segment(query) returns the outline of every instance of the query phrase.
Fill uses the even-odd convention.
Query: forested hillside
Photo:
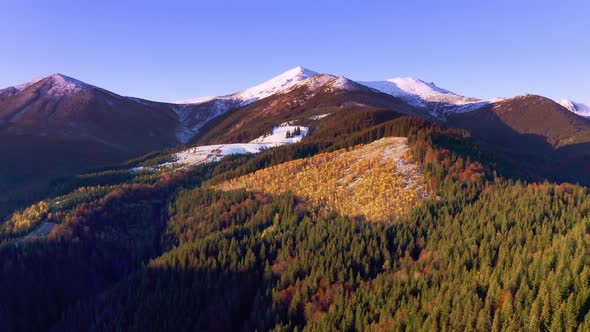
[[[278,195],[290,192],[307,201],[316,207],[337,212],[352,217],[358,217],[374,221],[390,221],[406,215],[421,200],[429,196],[423,185],[423,178],[418,168],[412,161],[408,151],[406,138],[390,137],[348,150],[344,149],[307,158],[283,163],[227,182],[217,187],[223,190],[233,190],[241,188]]]
[[[355,113],[352,121],[340,121],[338,113],[324,118],[301,143],[266,150],[257,155],[229,156],[220,161],[170,173],[113,170],[89,174],[67,184],[75,189],[16,214],[1,229],[3,241],[0,247],[0,330],[30,331],[115,330],[133,331],[196,330],[292,331],[296,330],[347,331],[359,330],[494,331],[506,330],[545,331],[585,331],[590,329],[590,218],[590,196],[586,187],[538,180],[540,176],[518,166],[500,154],[475,145],[467,132],[443,128],[420,118],[373,110]],[[386,137],[406,137],[408,158],[420,172],[420,183],[428,193],[419,200],[402,200],[403,204],[385,202],[380,190],[363,191],[364,199],[387,203],[378,205],[395,211],[363,211],[359,213],[381,222],[364,221],[353,208],[330,199],[317,203],[305,188],[321,182],[334,193],[341,166],[336,156],[362,157],[353,153],[372,146],[382,146],[375,155],[379,177],[366,183],[369,190],[377,183],[392,183],[390,197],[410,195],[412,191],[397,183],[399,160],[379,155],[400,140]],[[57,224],[47,238],[22,241],[22,236],[46,219]],[[247,192],[235,184],[250,180]],[[360,167],[358,176],[372,177]]]

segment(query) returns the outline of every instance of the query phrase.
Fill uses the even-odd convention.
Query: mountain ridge
[[[463,96],[422,80],[411,78],[395,78],[382,81],[360,82],[345,77],[322,73],[299,66],[286,71],[256,86],[223,96],[196,99],[194,103],[185,104],[167,103],[120,95],[62,74],[55,74],[0,90],[0,134],[5,137],[3,150],[23,161],[22,154],[67,158],[90,160],[85,166],[91,167],[120,162],[149,152],[182,145],[232,143],[246,142],[260,136],[280,123],[339,113],[343,115],[336,117],[343,121],[359,112],[371,118],[388,119],[404,114],[421,117],[434,122],[471,131],[475,137],[488,140],[495,147],[505,144],[525,149],[527,144],[512,144],[492,130],[508,133],[512,139],[521,140],[522,136],[538,135],[533,144],[543,147],[533,150],[538,151],[585,143],[588,136],[588,121],[563,105],[545,101],[537,103],[538,98],[518,97],[484,100]],[[93,151],[100,153],[95,164],[85,154]],[[509,116],[494,112],[509,104]],[[61,155],[55,151],[63,151],[63,145],[69,145],[67,154]],[[24,146],[9,143],[24,140]],[[42,151],[34,150],[33,146],[43,146]],[[43,140],[52,144],[39,144]]]
[[[298,66],[282,73],[262,83],[249,88],[246,88],[236,92],[221,96],[211,97],[200,97],[179,101],[174,103],[181,104],[191,104],[208,102],[215,99],[226,100],[237,100],[244,106],[255,101],[286,90],[296,84],[308,78],[320,74],[316,72],[301,66]]]
[[[295,84],[275,89],[274,94],[285,93],[294,88],[303,84],[310,78],[317,75],[324,75],[330,77],[338,77],[365,86],[401,99],[413,106],[429,111],[430,115],[445,121],[448,114],[469,112],[506,99],[513,98],[518,96],[505,98],[483,99],[468,96],[464,96],[438,86],[434,83],[411,77],[396,77],[379,81],[362,81],[334,75],[327,73],[321,73],[304,67],[298,66],[256,86],[244,89],[237,92],[222,96],[199,97],[176,102],[180,104],[188,102],[192,104],[201,104],[217,100],[224,100],[227,104],[229,100],[245,100],[238,97],[243,91],[250,91],[260,86],[267,86],[274,80],[288,73],[303,72],[308,73]],[[572,112],[582,116],[590,115],[590,108],[587,104],[570,102],[571,106],[557,101]],[[243,106],[270,96],[272,94],[263,94],[262,96],[248,100]],[[583,111],[578,111],[574,105],[578,105]],[[232,108],[225,106],[225,110]],[[524,93],[520,95],[528,95]]]
[[[213,110],[214,117],[232,109],[246,106],[252,103],[277,94],[285,93],[304,84],[306,80],[318,75],[324,75],[324,77],[336,77],[365,86],[401,99],[413,106],[424,109],[428,109],[431,115],[444,120],[447,113],[459,113],[468,112],[502,100],[507,98],[498,98],[486,100],[462,95],[440,87],[434,83],[411,77],[396,77],[379,81],[359,81],[340,76],[315,71],[301,66],[297,66],[254,86],[237,91],[226,95],[218,96],[197,97],[178,101],[173,103],[154,101],[143,98],[137,98],[129,96],[122,96],[100,87],[89,84],[66,75],[58,73],[42,78],[38,78],[21,84],[0,89],[0,101],[20,92],[40,81],[50,79],[59,82],[60,91],[66,92],[70,89],[93,87],[121,97],[158,103],[179,105],[174,109],[180,115],[184,113],[182,109],[188,109],[204,105]],[[584,117],[590,116],[590,104],[571,101],[566,99],[555,101],[570,111]]]

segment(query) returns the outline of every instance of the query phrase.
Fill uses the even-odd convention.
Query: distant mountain
[[[48,136],[67,138],[87,138],[124,151],[138,151],[143,152],[184,142],[193,133],[181,123],[169,104],[159,103],[133,98],[124,97],[60,74],[56,74],[41,80],[2,90],[5,97],[0,103],[0,130],[5,134]]]
[[[445,120],[447,113],[466,112],[485,106],[491,102],[471,97],[462,96],[416,78],[394,78],[382,81],[374,81],[368,82],[356,81],[340,76],[339,82],[364,86],[399,99],[412,106],[422,110],[432,117]],[[224,96],[216,97],[200,97],[177,102],[181,104],[205,105],[210,109],[215,109],[217,114],[221,114],[229,110],[246,106],[257,101],[274,95],[283,94],[297,87],[311,83],[306,81],[311,77],[318,76],[335,78],[336,76],[329,74],[320,74],[315,71],[302,67],[296,67],[272,79],[254,87]],[[335,90],[347,89],[342,86]]]
[[[583,103],[575,102],[568,100],[563,100],[558,101],[559,105],[560,104],[570,111],[581,116],[586,117],[590,117],[590,103]]]
[[[56,74],[45,78],[5,89],[0,91],[0,153],[7,162],[0,164],[0,185],[2,189],[11,188],[11,184],[25,184],[52,177],[70,174],[87,168],[116,163],[153,151],[175,146],[184,143],[194,135],[193,131],[182,124],[174,109],[177,105],[153,102],[121,96],[61,74]]]
[[[208,122],[230,111],[236,111],[260,100],[289,91],[303,81],[319,74],[301,67],[297,67],[257,86],[225,96],[202,99],[185,103],[163,103],[130,97],[125,97],[61,74],[54,75],[0,90],[0,153],[8,160],[14,161],[0,165],[0,188],[10,188],[12,184],[36,182],[40,178],[44,179],[80,171],[86,168],[117,163],[150,152],[187,143],[198,131],[205,133],[213,128],[212,124],[205,126]],[[319,84],[317,80],[310,80],[309,84]]]
[[[535,95],[523,95],[497,101],[487,106],[470,112],[453,114],[448,117],[446,126],[462,128],[468,130],[477,142],[505,155],[512,160],[518,163],[520,169],[528,169],[530,173],[540,177],[575,183],[580,182],[588,183],[590,179],[590,120],[573,113],[554,101],[544,97]]]
[[[431,115],[440,118],[444,118],[447,113],[466,112],[480,108],[490,103],[476,98],[462,96],[441,88],[432,83],[428,83],[419,79],[413,78],[393,78],[384,81],[358,82],[362,84],[399,98],[416,107],[428,110]]]
[[[552,147],[561,147],[590,141],[590,121],[569,111],[559,104],[545,97],[527,94],[511,98],[502,99],[477,110],[467,113],[455,114],[449,118],[449,124],[469,129],[475,136],[484,137],[490,141],[503,142],[509,147],[517,146],[525,141],[523,139],[515,140],[514,135],[526,135],[530,138],[535,138]],[[533,148],[528,145],[528,149]]]
[[[215,115],[210,123],[199,119],[197,127],[191,126],[195,131],[206,123],[208,128],[195,137],[192,143],[238,142],[256,137],[275,124],[306,116],[338,112],[344,108],[389,110],[397,113],[414,115],[451,126],[471,130],[474,136],[498,146],[506,145],[512,149],[521,146],[531,148],[530,139],[534,138],[535,143],[551,149],[589,141],[588,122],[578,115],[584,115],[587,105],[570,102],[565,108],[544,97],[528,95],[490,100],[483,100],[458,94],[416,78],[394,78],[381,81],[364,82],[317,72],[303,67],[296,67],[260,85],[225,96],[192,99],[193,104],[184,105],[189,114],[204,114],[204,108]],[[194,108],[203,108],[201,112],[194,112]],[[528,135],[525,140],[521,135]]]

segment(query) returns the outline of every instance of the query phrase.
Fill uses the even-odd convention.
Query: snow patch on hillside
[[[174,162],[160,165],[163,166],[178,166],[176,165],[186,166],[199,165],[199,164],[218,161],[225,156],[235,154],[242,154],[257,153],[263,150],[264,148],[262,144],[252,144],[244,143],[242,144],[227,144],[213,145],[199,146],[188,149],[178,153],[175,155],[176,159]]]
[[[324,118],[330,115],[330,113],[325,113],[327,114],[323,114],[315,115],[308,118],[311,120],[312,120],[316,121]]]
[[[266,136],[262,136],[248,143],[220,144],[215,145],[199,146],[187,149],[176,154],[176,161],[170,164],[193,166],[204,163],[218,161],[228,155],[257,153],[270,148],[299,142],[308,132],[308,128],[299,126],[301,134],[299,135],[287,138],[287,132],[293,133],[298,126],[294,126],[288,123],[285,123],[273,128],[272,134]]]
[[[309,128],[301,126],[296,126],[291,123],[284,123],[273,128],[271,134],[262,136],[247,143],[220,144],[192,147],[175,154],[175,161],[164,163],[156,167],[143,167],[143,166],[132,168],[130,172],[153,171],[156,169],[192,166],[217,161],[228,155],[241,154],[255,154],[270,148],[299,142],[302,138],[308,134]],[[299,128],[301,134],[287,137],[287,132],[294,133]]]
[[[289,123],[284,123],[278,126],[272,128],[272,134],[266,136],[262,136],[258,138],[251,141],[250,143],[263,144],[268,144],[273,146],[277,146],[296,143],[300,141],[303,137],[307,135],[309,128],[300,126],[295,126]],[[293,136],[297,129],[301,130],[300,131],[300,135]],[[291,137],[287,138],[287,133],[291,133]]]

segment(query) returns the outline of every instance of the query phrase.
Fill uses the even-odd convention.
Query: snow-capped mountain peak
[[[0,92],[4,91],[6,95],[13,95],[29,87],[37,84],[42,88],[45,93],[61,96],[76,92],[86,88],[96,88],[88,84],[65,75],[57,73],[43,78],[37,78],[25,83],[20,84],[0,90]]]
[[[92,88],[92,86],[88,84],[62,74],[54,74],[41,81],[47,81],[49,84],[49,88],[46,93],[52,94],[56,96],[60,96],[67,95],[74,93],[87,88]]]
[[[230,100],[237,101],[241,107],[256,101],[284,91],[289,89],[298,83],[318,74],[318,73],[303,67],[298,66],[283,73],[259,85],[239,91],[235,93],[219,97],[203,97],[176,102],[180,104],[192,104],[208,102],[215,99],[222,100]]]
[[[299,66],[285,72],[261,84],[251,88],[240,91],[231,96],[242,101],[242,104],[247,104],[287,90],[296,84],[306,79],[319,74],[315,72]]]
[[[300,81],[305,79],[319,74],[319,73],[301,66],[296,67],[286,71],[270,80],[267,82],[288,82],[294,80]]]
[[[384,81],[358,82],[385,93],[404,99],[414,104],[414,106],[423,107],[428,102],[444,103],[458,105],[481,101],[475,98],[461,96],[452,92],[441,88],[432,83],[428,83],[419,79],[407,77],[390,78]]]
[[[359,82],[359,83],[379,91],[401,99],[413,106],[429,110],[432,115],[438,117],[443,117],[446,112],[465,112],[479,108],[487,104],[489,102],[475,98],[462,96],[445,89],[440,88],[433,83],[429,83],[416,78],[406,77],[399,77],[381,81]]]
[[[570,100],[562,99],[564,100],[559,100],[558,103],[560,104],[570,111],[578,115],[585,117],[590,117],[590,103],[583,103],[575,102]]]

